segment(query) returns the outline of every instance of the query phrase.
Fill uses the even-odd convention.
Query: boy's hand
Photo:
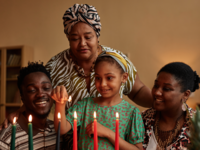
[[[67,100],[68,102],[68,94],[65,87],[62,85],[61,86],[57,86],[56,88],[52,90],[52,94],[51,95],[52,99],[53,99],[57,102],[61,104],[65,104],[66,102]]]
[[[97,122],[97,135],[100,137],[108,137],[109,132],[110,134],[110,129],[104,126]],[[94,122],[93,122],[89,124],[88,124],[86,128],[86,134],[90,135],[88,136],[91,137],[91,134],[94,134]]]

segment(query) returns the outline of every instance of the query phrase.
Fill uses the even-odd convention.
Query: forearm
[[[152,107],[153,100],[152,96],[151,91],[149,88],[144,85],[143,85],[138,92],[134,95],[127,96],[132,100],[132,101],[139,105],[143,107]]]
[[[153,100],[151,92],[151,90],[141,82],[139,76],[137,72],[134,84],[131,91],[128,95],[128,96],[132,101],[141,106],[146,107],[152,107]]]
[[[138,105],[139,105],[143,107],[152,107],[153,101],[152,95],[150,89],[144,85],[142,85],[139,89],[135,90],[137,91],[136,93],[133,89],[132,91],[129,95],[128,93],[129,100],[130,99]]]
[[[127,150],[138,150],[142,149],[142,146],[138,147],[126,141],[119,137],[119,149],[122,150],[126,149]],[[115,144],[115,131],[114,133],[111,129],[108,133],[107,131],[107,135],[106,137],[114,146]]]
[[[61,120],[60,129],[60,134],[62,135],[67,133],[71,128],[71,124],[66,120],[65,113],[65,104],[61,104],[56,102],[55,106],[54,121],[55,130],[57,131],[58,129],[58,123],[59,121],[58,116],[58,112],[60,112],[61,116],[60,122]]]

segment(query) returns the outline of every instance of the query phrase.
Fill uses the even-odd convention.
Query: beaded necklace
[[[179,116],[176,122],[176,125],[174,129],[167,131],[163,131],[159,129],[159,125],[160,115],[158,118],[155,123],[155,127],[154,125],[155,131],[155,135],[157,142],[159,146],[158,148],[157,146],[157,150],[165,150],[168,145],[173,142],[173,141],[177,136],[179,132],[180,128],[180,124],[179,121],[182,115],[181,113],[181,116]]]

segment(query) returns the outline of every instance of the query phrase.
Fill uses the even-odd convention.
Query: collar
[[[28,125],[29,121],[28,123],[28,118],[26,118],[24,114],[26,112],[23,112],[19,114],[19,118],[18,118],[17,122],[26,133],[28,134]],[[34,136],[40,132],[45,132],[45,131],[49,132],[53,132],[52,131],[49,125],[48,120],[46,122],[46,128],[44,129],[40,129],[34,126],[32,126],[33,128],[33,136]]]

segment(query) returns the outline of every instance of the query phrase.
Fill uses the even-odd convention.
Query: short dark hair
[[[169,73],[174,76],[177,81],[178,81],[181,86],[182,87],[181,92],[183,92],[187,90],[191,90],[189,91],[193,92],[197,89],[199,89],[200,78],[199,77],[196,73],[196,71],[193,71],[191,67],[188,65],[182,62],[173,62],[166,65],[162,68],[160,70],[157,74],[158,76],[160,72],[165,72]]]
[[[98,57],[95,63],[94,69],[95,67],[98,63],[99,63],[103,61],[109,62],[111,64],[116,64],[117,68],[119,68],[121,72],[122,75],[124,72],[123,68],[122,68],[116,60],[109,56],[104,56],[102,57]]]
[[[51,81],[50,73],[48,72],[43,64],[43,62],[28,62],[28,66],[26,67],[22,67],[20,70],[17,82],[18,87],[20,91],[21,94],[22,92],[21,86],[25,77],[29,74],[35,72],[41,72],[47,75],[47,76],[50,80]]]

